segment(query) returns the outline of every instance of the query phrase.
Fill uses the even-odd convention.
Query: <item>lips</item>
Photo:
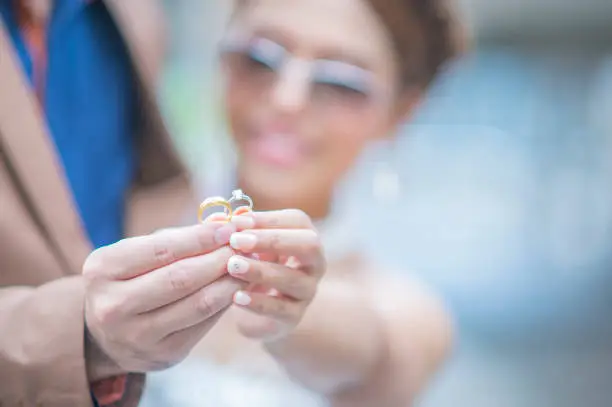
[[[256,135],[249,140],[248,153],[250,155],[258,161],[265,163],[272,166],[284,168],[292,168],[301,164],[305,158],[305,146],[295,134],[274,132],[263,132]]]

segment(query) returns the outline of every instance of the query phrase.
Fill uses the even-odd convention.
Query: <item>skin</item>
[[[308,103],[309,89],[299,79],[278,81],[272,89],[263,89],[255,84],[243,83],[230,75],[226,75],[225,103],[229,121],[240,158],[239,177],[240,185],[256,199],[258,208],[306,207],[309,215],[316,219],[326,215],[332,192],[338,180],[353,164],[356,158],[367,142],[386,137],[406,114],[404,97],[393,94],[391,90],[399,87],[394,52],[384,27],[362,0],[343,0],[330,2],[323,0],[256,0],[252,7],[237,15],[237,24],[246,29],[270,33],[267,37],[275,41],[291,44],[290,51],[296,56],[307,59],[324,58],[347,61],[346,56],[361,62],[364,67],[372,71],[381,85],[383,101],[356,108],[338,106],[324,111]],[[251,153],[259,135],[271,132],[280,128],[308,150],[298,164],[288,167],[279,167]]]
[[[245,311],[240,305],[233,307],[196,350],[202,356],[225,363],[238,355],[249,358],[249,366],[289,375],[305,386],[328,397],[334,406],[405,406],[411,403],[446,357],[452,342],[450,321],[440,301],[418,282],[405,279],[393,282],[381,269],[356,254],[328,265],[328,272],[319,284],[301,274],[261,268],[248,257],[242,259],[254,265],[239,274],[230,266],[227,271],[237,279],[260,286],[261,293],[273,287],[282,295],[316,294],[301,317],[287,319],[261,309]],[[259,210],[275,210],[287,207],[299,208],[316,220],[327,216],[333,190],[368,142],[389,136],[409,114],[420,92],[393,93],[390,89],[398,89],[396,56],[385,28],[363,0],[252,0],[250,8],[240,9],[233,22],[240,27],[259,33],[286,46],[292,54],[305,59],[328,58],[344,61],[348,55],[373,72],[382,90],[380,99],[360,106],[333,106],[323,110],[312,102],[308,86],[295,77],[283,77],[268,88],[255,83],[245,83],[226,71],[225,104],[239,158],[238,176],[240,187],[252,197]],[[302,153],[289,165],[278,165],[258,152],[257,143],[280,128],[289,143],[297,143]],[[243,248],[244,254],[259,253],[257,248]]]
[[[289,211],[275,211],[236,217],[230,222],[208,221],[196,226],[163,230],[151,235],[130,238],[94,251],[86,260],[83,270],[86,290],[85,317],[87,330],[86,357],[88,377],[92,381],[125,372],[147,372],[167,368],[183,360],[211,329],[232,303],[237,292],[252,296],[253,302],[243,308],[270,315],[282,322],[273,326],[267,333],[279,338],[300,320],[314,293],[326,267],[317,235],[313,230],[308,216],[299,210]],[[249,259],[253,270],[298,275],[306,288],[298,290],[299,298],[281,299],[264,297],[256,292],[250,293],[247,283],[227,275],[228,264],[238,253],[237,246],[243,247],[245,241],[251,245],[246,247],[275,259],[285,257],[292,260],[290,266],[259,260]]]

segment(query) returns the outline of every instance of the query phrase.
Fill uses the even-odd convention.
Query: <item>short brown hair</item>
[[[424,88],[429,87],[440,71],[448,62],[460,56],[467,49],[467,35],[459,21],[458,12],[451,7],[450,0],[367,0],[389,32],[396,48],[400,67],[401,81],[405,87],[418,86]]]

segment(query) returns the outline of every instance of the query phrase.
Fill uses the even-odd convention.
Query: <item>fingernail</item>
[[[247,206],[242,206],[237,208],[236,208],[234,212],[234,215],[238,216],[239,215],[248,214],[252,214],[252,213],[251,209]]]
[[[250,216],[240,215],[236,216],[233,216],[231,222],[237,226],[237,228],[242,229],[250,229],[254,227],[255,223],[254,219]]]
[[[244,259],[238,256],[232,256],[228,262],[227,269],[230,274],[235,275],[239,274],[243,274],[247,272],[249,268],[249,263]]]
[[[205,218],[204,223],[209,222],[223,222],[227,220],[227,215],[220,213],[214,213]]]
[[[246,306],[250,304],[251,302],[251,298],[246,292],[242,291],[239,291],[235,293],[234,297],[234,301],[237,305]]]
[[[229,242],[231,247],[237,250],[249,250],[254,248],[257,242],[257,238],[255,235],[247,233],[233,233],[230,238]]]
[[[222,245],[229,243],[232,234],[236,232],[236,227],[232,224],[225,224],[215,231],[214,239],[217,244]]]

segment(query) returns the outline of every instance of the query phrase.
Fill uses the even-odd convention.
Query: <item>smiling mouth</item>
[[[259,161],[275,167],[285,168],[287,169],[296,167],[303,163],[307,156],[306,148],[297,135],[293,134],[276,132],[262,132],[249,137],[248,144],[247,153]]]

